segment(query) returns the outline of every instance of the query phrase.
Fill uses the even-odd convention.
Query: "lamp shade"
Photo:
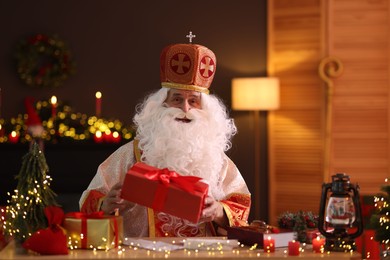
[[[279,82],[278,78],[274,77],[252,77],[248,78],[234,78],[232,81],[232,108],[235,110],[273,110],[279,108]]]

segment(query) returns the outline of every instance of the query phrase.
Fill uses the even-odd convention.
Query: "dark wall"
[[[55,94],[58,99],[69,103],[74,110],[91,115],[95,112],[94,95],[97,90],[103,92],[102,107],[102,116],[110,118],[118,118],[127,123],[131,123],[135,105],[142,100],[147,93],[160,87],[159,76],[159,55],[162,48],[171,43],[187,42],[186,36],[190,30],[197,35],[193,42],[209,47],[217,55],[217,70],[211,90],[225,101],[230,108],[230,82],[233,77],[266,75],[266,0],[219,0],[181,1],[177,0],[157,1],[146,0],[142,1],[118,0],[113,1],[93,0],[78,1],[74,0],[62,1],[45,0],[27,1],[16,0],[12,1],[0,0],[0,62],[1,116],[7,119],[24,112],[23,98],[30,95],[38,99],[48,99]],[[66,81],[63,86],[55,89],[37,89],[25,86],[17,77],[13,56],[16,44],[23,38],[36,33],[58,34],[67,44],[71,50],[77,66],[77,73]],[[253,142],[250,138],[253,134],[252,119],[249,112],[232,112],[240,132],[233,140],[234,147],[229,153],[240,169],[252,192],[254,187],[253,180]],[[265,197],[263,197],[261,215],[263,219],[267,218]],[[264,168],[262,173],[263,179],[263,195],[266,196],[266,177]],[[266,160],[262,158],[262,166],[266,167]]]

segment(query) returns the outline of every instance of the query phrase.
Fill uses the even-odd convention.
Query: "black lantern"
[[[359,186],[351,184],[349,176],[343,173],[338,173],[332,176],[332,183],[324,183],[322,186],[322,191],[319,214],[319,221],[318,225],[320,233],[326,237],[325,250],[334,251],[343,251],[341,252],[356,250],[356,245],[354,239],[361,235],[363,231],[363,227],[359,193]]]

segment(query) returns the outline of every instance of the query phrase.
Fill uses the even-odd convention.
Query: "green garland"
[[[24,39],[18,44],[15,55],[17,63],[17,71],[18,75],[23,82],[29,86],[40,87],[60,87],[70,75],[74,73],[74,63],[70,52],[65,43],[56,35],[49,36],[44,34],[37,34],[35,35]]]
[[[297,232],[297,240],[304,243],[311,243],[311,241],[307,241],[307,237],[306,232],[309,229],[314,229],[318,228],[318,220],[319,216],[310,211],[305,212],[301,210],[295,213],[287,211],[278,216],[277,221],[279,228],[292,230]]]

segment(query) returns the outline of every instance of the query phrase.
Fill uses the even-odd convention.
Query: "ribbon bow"
[[[176,171],[171,171],[167,168],[163,168],[165,169],[152,170],[145,173],[145,177],[150,180],[154,180],[158,181],[162,184],[167,187],[170,183],[174,183],[179,188],[188,192],[193,192],[197,190],[198,190],[196,186],[194,184],[200,180],[202,179],[200,177],[192,176],[182,176],[175,172]]]
[[[157,181],[163,185],[159,185],[155,193],[152,208],[159,211],[163,209],[168,193],[168,185],[173,184],[178,188],[185,191],[192,193],[196,191],[201,191],[195,184],[202,178],[194,176],[184,176],[180,175],[174,171],[170,171],[167,167],[162,169],[149,170],[143,174],[147,179]]]

